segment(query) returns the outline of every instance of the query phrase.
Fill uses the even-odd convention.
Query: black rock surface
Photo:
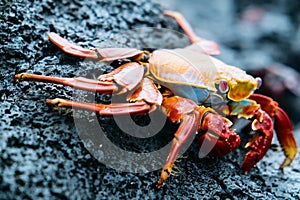
[[[102,45],[111,46],[161,47],[173,48],[187,45],[187,40],[183,38],[177,41],[178,37],[174,32],[167,31],[166,35],[148,41],[149,31],[144,32],[140,29],[126,34],[126,30],[137,28],[156,27],[180,31],[174,21],[163,16],[161,6],[148,0],[130,1],[121,0],[73,1],[62,0],[22,1],[1,1],[0,32],[1,71],[0,76],[0,146],[0,199],[140,199],[171,199],[175,198],[216,199],[298,199],[300,191],[300,160],[298,155],[293,164],[282,172],[277,169],[284,158],[283,153],[270,150],[262,161],[247,174],[242,174],[239,168],[246,150],[242,147],[222,158],[206,157],[200,160],[197,154],[197,143],[193,144],[176,165],[180,172],[170,178],[162,190],[157,191],[154,187],[161,170],[137,174],[118,171],[107,167],[94,158],[86,149],[78,135],[70,109],[56,109],[45,104],[45,99],[58,97],[72,99],[73,90],[67,87],[49,84],[28,82],[16,83],[13,79],[15,74],[24,72],[47,75],[71,77],[79,75],[94,76],[112,70],[114,66],[86,61],[65,54],[47,40],[47,33],[53,31],[85,47],[96,47]],[[161,140],[151,140],[150,142],[128,141],[128,137],[119,130],[112,119],[99,117],[105,131],[115,141],[127,141],[127,146],[133,145],[147,147],[169,141],[177,126],[168,122],[164,128],[166,133]],[[244,62],[237,57],[233,58],[229,55],[236,55],[236,51],[224,47],[225,53],[223,57],[236,62]],[[210,4],[206,9],[214,11],[220,9],[219,5]],[[227,34],[227,41],[234,41],[239,45],[235,35]],[[99,101],[106,102],[110,99],[106,95],[97,97]],[[148,116],[135,119],[142,124]],[[299,128],[295,133],[298,143],[300,143]],[[82,112],[82,116],[94,115],[89,112]],[[204,28],[208,35],[210,31],[209,26]],[[233,17],[225,15],[224,20]],[[215,29],[211,22],[212,33]],[[276,138],[273,143],[278,146]],[[232,0],[230,5],[235,5]],[[233,46],[238,49],[244,48]],[[298,19],[296,15],[293,19]]]

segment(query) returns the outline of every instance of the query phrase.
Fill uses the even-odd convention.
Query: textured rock
[[[277,169],[283,159],[282,153],[269,151],[265,158],[247,176],[240,173],[239,166],[243,159],[244,151],[242,147],[224,158],[206,158],[199,160],[197,154],[197,144],[193,144],[176,165],[181,172],[169,179],[164,188],[158,192],[153,188],[159,176],[160,171],[138,174],[121,172],[107,167],[93,158],[85,148],[77,133],[73,120],[72,113],[67,109],[55,109],[45,104],[45,99],[59,97],[72,98],[73,89],[56,85],[24,82],[20,84],[13,81],[13,77],[17,73],[25,72],[48,75],[72,77],[81,74],[92,76],[99,71],[104,72],[110,71],[113,67],[100,63],[94,64],[66,55],[47,40],[47,33],[53,31],[85,47],[96,47],[103,44],[114,46],[124,46],[136,43],[116,33],[134,28],[149,27],[163,27],[174,30],[179,30],[173,21],[162,16],[160,6],[147,0],[131,1],[104,0],[92,1],[58,1],[54,0],[32,1],[1,1],[0,6],[1,10],[0,25],[2,30],[0,34],[1,55],[0,90],[0,161],[0,199],[90,199],[117,198],[136,198],[151,199],[164,198],[245,199],[267,198],[274,199],[282,198],[287,199],[299,198],[300,179],[299,170],[300,161],[298,156],[292,166],[287,168],[283,175]],[[129,140],[115,126],[114,121],[110,118],[100,118],[107,135],[111,135],[112,140]],[[169,47],[184,46],[188,42],[184,40],[174,44],[174,34],[170,33],[168,35],[153,41],[155,47],[164,44]],[[177,126],[168,122],[164,129],[163,142],[168,142]],[[133,144],[139,147],[144,146],[159,145],[161,141],[157,139],[150,142],[140,141],[133,141],[125,144],[125,148]],[[128,35],[137,38],[137,41],[147,40],[147,33]],[[105,102],[109,99],[105,95],[96,97]],[[92,113],[83,112],[83,115],[92,115]],[[138,123],[146,120],[137,118]],[[83,67],[87,70],[82,72]]]

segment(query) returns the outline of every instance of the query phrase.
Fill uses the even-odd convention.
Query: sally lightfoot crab
[[[219,46],[214,42],[206,40],[197,36],[183,17],[178,13],[171,11],[165,11],[165,15],[173,17],[188,36],[192,44],[186,48],[170,50],[164,49],[149,51],[145,51],[132,48],[109,48],[85,49],[76,45],[54,33],[49,33],[48,37],[56,45],[66,53],[84,58],[90,58],[99,61],[110,61],[126,59],[130,61],[109,73],[99,76],[98,80],[87,79],[82,77],[68,78],[55,77],[23,73],[14,75],[16,81],[36,81],[60,84],[80,89],[115,95],[127,93],[127,103],[97,104],[78,102],[62,99],[49,99],[45,102],[61,107],[70,107],[91,110],[105,116],[128,114],[143,114],[151,112],[159,107],[170,121],[181,123],[174,136],[168,158],[162,170],[160,178],[157,184],[158,188],[162,187],[166,180],[171,174],[174,163],[182,146],[193,134],[198,133],[200,145],[207,141],[211,146],[207,153],[223,156],[231,152],[240,145],[240,137],[230,128],[232,124],[226,117],[235,116],[252,120],[252,128],[255,133],[251,141],[246,144],[247,153],[241,168],[243,172],[248,172],[265,155],[271,144],[274,128],[286,157],[280,167],[283,168],[291,164],[297,152],[297,148],[290,120],[284,111],[279,107],[277,102],[268,97],[252,93],[261,86],[261,78],[254,78],[241,69],[226,64],[211,56],[220,54]]]

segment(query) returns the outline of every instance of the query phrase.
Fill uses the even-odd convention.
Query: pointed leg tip
[[[61,36],[56,33],[52,32],[49,32],[48,35],[48,39],[54,43],[57,43],[59,41],[64,41],[65,39],[61,37]]]
[[[56,35],[59,35],[53,32],[49,32],[48,35],[48,37],[58,36]]]
[[[23,73],[19,73],[21,74],[15,74],[14,79],[15,82],[20,82],[25,80],[30,79],[31,75],[32,74]]]
[[[16,74],[14,77],[14,81],[19,82],[17,81],[21,81],[22,74]]]
[[[46,103],[49,104],[57,106],[60,106],[61,103],[65,101],[65,100],[58,98],[54,98],[56,99],[46,99]]]
[[[161,182],[161,181],[157,181],[159,182],[155,185],[155,189],[160,190],[163,188],[164,183]]]
[[[221,51],[219,45],[215,42],[214,41],[206,40],[201,38],[197,38],[193,43],[194,43],[194,42],[199,44],[199,45],[207,55],[216,56],[221,54]]]
[[[249,171],[254,167],[244,166],[244,163],[241,167],[241,169],[242,173],[246,175],[247,173],[248,175]]]
[[[57,103],[57,99],[46,99],[46,103],[49,104],[56,105]]]
[[[168,177],[160,177],[160,178],[156,184],[155,187],[157,190],[161,190],[165,184],[165,182]]]
[[[286,167],[290,165],[291,165],[292,161],[293,163],[293,158],[287,157],[285,159],[280,166],[281,171],[282,170]]]

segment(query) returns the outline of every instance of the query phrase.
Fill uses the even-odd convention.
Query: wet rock
[[[162,16],[161,6],[148,0],[130,1],[113,0],[83,1],[59,1],[53,0],[31,1],[19,1],[1,1],[0,6],[1,11],[0,24],[2,30],[0,34],[1,55],[0,90],[0,199],[92,199],[115,198],[147,198],[151,199],[174,198],[234,199],[269,198],[298,198],[300,181],[299,170],[295,167],[300,165],[298,156],[291,167],[286,168],[285,173],[281,175],[277,168],[283,158],[283,153],[269,151],[266,157],[247,175],[241,174],[239,167],[245,153],[242,147],[224,158],[213,158],[209,157],[199,160],[197,144],[193,144],[176,165],[181,172],[170,178],[162,190],[158,191],[153,188],[159,176],[159,171],[137,174],[123,172],[107,167],[89,154],[79,136],[73,120],[72,112],[67,109],[56,109],[44,103],[47,98],[73,98],[73,90],[67,87],[41,83],[17,83],[12,80],[16,73],[26,72],[47,75],[73,77],[79,75],[94,77],[112,70],[114,66],[84,61],[65,54],[47,40],[47,33],[53,31],[85,47],[112,46],[135,46],[143,49],[146,44],[155,47],[165,46],[172,48],[187,45],[187,38],[180,40],[174,31],[157,38],[152,43],[148,32],[132,31],[128,35],[127,29],[153,27],[179,30],[174,21]],[[167,122],[161,139],[144,140],[137,144],[130,140],[123,148],[158,146],[162,143],[168,143],[178,126]],[[116,127],[115,123],[112,119],[98,116],[107,135],[118,143],[122,139],[127,142],[129,137]],[[228,16],[235,7],[234,1],[228,1],[228,5],[221,7],[215,3],[210,6],[228,25],[233,23],[234,16]],[[96,114],[82,111],[79,115],[89,121],[93,121]],[[234,29],[226,31],[226,41],[234,41],[230,36],[234,37],[239,34]],[[95,97],[101,102],[109,102],[109,97],[102,95]],[[227,50],[233,58],[240,58],[239,54],[233,50]],[[213,24],[207,17],[205,31],[209,35],[209,24]],[[244,49],[237,40],[235,44],[236,49]],[[136,122],[144,122],[146,118],[136,118]],[[210,7],[205,6],[205,13],[209,13]]]

